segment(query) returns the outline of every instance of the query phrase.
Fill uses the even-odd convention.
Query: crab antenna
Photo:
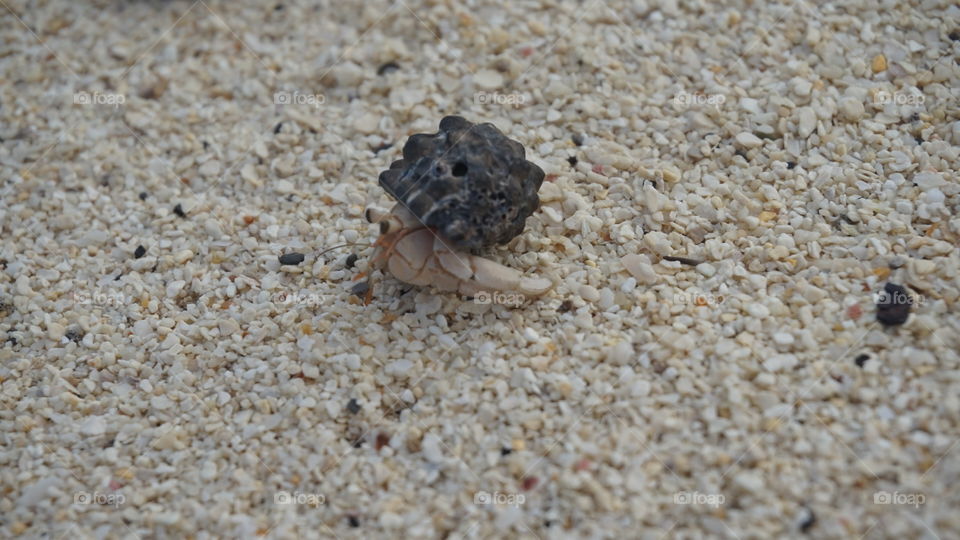
[[[351,246],[357,246],[368,247],[372,245],[368,243],[345,243],[339,245],[333,246],[322,251],[317,254],[318,257],[330,251],[341,248]]]

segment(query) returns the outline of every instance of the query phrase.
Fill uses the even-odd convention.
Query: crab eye
[[[458,177],[466,175],[468,170],[467,165],[463,162],[457,162],[454,166],[452,170],[452,175]]]

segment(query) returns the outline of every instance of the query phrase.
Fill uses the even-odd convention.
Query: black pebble
[[[345,262],[345,267],[348,269],[352,269],[359,257],[355,254],[350,254],[347,258]]]
[[[885,286],[883,291],[878,294],[876,303],[877,315],[877,320],[887,326],[900,325],[906,322],[909,316],[912,305],[912,300],[908,292],[904,287],[888,282]]]
[[[800,523],[799,528],[802,533],[807,533],[816,523],[817,519],[813,511],[807,508],[808,514],[804,520]]]
[[[506,456],[512,453],[512,448],[502,447],[500,452],[501,454],[501,456]]]
[[[568,163],[572,166],[576,166],[578,162],[578,160],[576,156],[571,156],[567,158]]]
[[[349,401],[347,405],[347,410],[352,414],[358,413],[361,409],[361,407],[356,400],[352,398]]]
[[[297,265],[303,262],[305,258],[304,254],[300,253],[292,252],[294,253],[287,253],[279,256],[279,261],[281,265]]]
[[[146,192],[142,192],[140,193],[139,194],[139,198],[142,200],[146,200],[147,196],[148,198],[148,193]]]
[[[558,308],[557,310],[561,313],[565,313],[569,311],[573,308],[573,303],[569,300],[564,300]]]
[[[868,354],[859,354],[854,360],[857,366],[862,368],[866,362],[871,358]]]
[[[134,258],[138,259],[142,257],[146,254],[146,250],[143,245],[139,245],[136,249],[134,253]]]
[[[277,124],[276,125],[273,130],[274,135],[275,134],[278,134],[281,130],[283,124],[282,122]]]
[[[788,161],[786,165],[787,169],[790,170],[794,169],[796,165],[796,163],[792,161]]]
[[[363,281],[358,283],[351,288],[351,294],[359,298],[363,298],[369,290],[369,281]]]
[[[960,40],[960,30],[954,30],[948,34],[948,36],[951,40],[955,41]]]
[[[384,150],[391,148],[394,145],[391,143],[383,143],[371,149],[375,155]]]
[[[351,527],[355,528],[359,527],[360,523],[358,518],[356,516],[350,515],[352,516],[348,516],[348,522]]]
[[[85,334],[80,330],[75,329],[71,329],[65,333],[65,337],[69,340],[75,343],[79,343],[83,338]]]
[[[180,203],[178,203],[174,208],[173,210],[176,215],[182,218],[185,217],[185,214]]]
[[[398,70],[401,67],[396,62],[390,61],[380,66],[377,70],[377,75],[383,75],[390,72]]]
[[[583,142],[584,142],[584,138],[582,134],[573,134],[571,137],[571,141],[577,146],[582,146]]]

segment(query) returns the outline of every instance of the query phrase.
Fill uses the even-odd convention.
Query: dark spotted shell
[[[441,120],[437,134],[413,134],[403,147],[403,159],[393,162],[389,169],[379,175],[379,184],[392,196],[407,207],[428,227],[434,228],[458,249],[473,250],[508,242],[523,231],[526,219],[539,207],[538,191],[544,178],[544,171],[526,159],[523,144],[508,138],[491,123],[474,124],[459,116],[447,116]]]

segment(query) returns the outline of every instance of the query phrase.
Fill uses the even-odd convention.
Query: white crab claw
[[[531,297],[543,295],[554,286],[550,279],[524,276],[521,272],[483,258],[453,250],[443,238],[421,224],[417,218],[405,207],[399,203],[388,213],[374,207],[367,208],[364,216],[372,223],[379,223],[382,242],[374,252],[375,267],[384,268],[397,279],[403,282],[419,286],[430,286],[442,291],[454,291],[471,296],[484,292],[518,293]]]
[[[481,257],[453,251],[437,236],[434,240],[433,249],[437,261],[447,273],[457,277],[460,283],[458,289],[463,294],[475,294],[482,291],[518,292],[528,296],[540,296],[552,288],[553,284],[549,279],[525,277],[521,272]]]

